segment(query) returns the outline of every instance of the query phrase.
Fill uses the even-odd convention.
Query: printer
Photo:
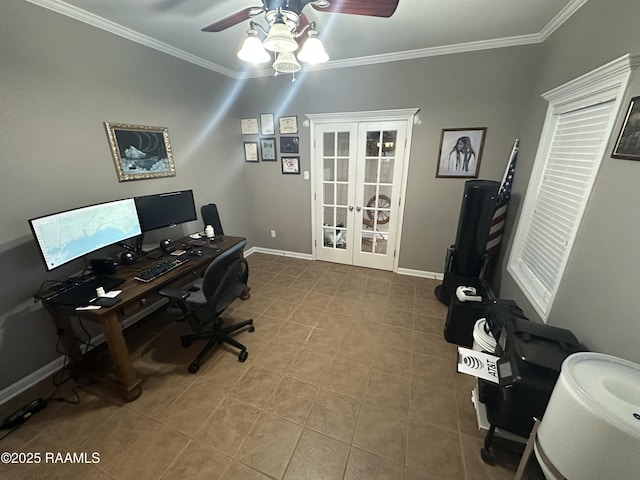
[[[478,384],[478,393],[479,401],[485,404],[490,429],[485,439],[482,459],[491,464],[492,456],[489,450],[496,428],[527,438],[534,426],[534,417],[541,420],[560,372],[562,363],[569,355],[585,349],[570,330],[529,321],[524,316],[506,315],[496,318],[488,315],[492,332],[497,340],[496,354],[499,358],[498,362],[499,384],[495,384],[479,379]]]

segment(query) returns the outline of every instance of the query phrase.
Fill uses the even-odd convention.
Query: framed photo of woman
[[[479,128],[465,128],[443,129],[441,135],[440,145],[436,177],[445,178],[477,178],[478,176],[484,141],[487,127],[481,127]]]

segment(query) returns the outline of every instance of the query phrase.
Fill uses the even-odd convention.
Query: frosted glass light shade
[[[279,53],[295,51],[298,47],[297,43],[294,39],[288,27],[282,22],[275,22],[271,27],[268,35],[263,44],[264,48],[271,51]]]
[[[257,36],[257,30],[248,30],[248,35],[237,55],[239,59],[255,64],[267,62],[271,60],[271,56],[264,48],[261,41]]]
[[[301,68],[300,64],[297,61],[295,55],[291,52],[286,52],[278,55],[276,60],[273,65],[274,70],[279,73],[293,73],[298,72]]]
[[[298,55],[298,59],[303,62],[313,65],[314,64],[324,63],[328,61],[329,57],[321,41],[317,36],[318,32],[314,30],[310,30],[308,33],[309,37],[304,44],[302,49]]]

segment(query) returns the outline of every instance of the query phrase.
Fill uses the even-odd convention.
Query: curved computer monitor
[[[113,244],[141,235],[142,231],[140,225],[134,199],[130,198],[87,206],[30,219],[29,223],[37,245],[46,268],[50,271],[90,253]]]
[[[192,190],[179,191],[135,197],[135,202],[141,227],[143,232],[169,227],[195,220],[197,219],[195,204]]]

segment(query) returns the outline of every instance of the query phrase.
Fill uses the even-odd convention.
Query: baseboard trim
[[[64,366],[65,356],[63,354],[37,370],[0,391],[0,405],[6,402],[37,384],[41,381],[52,375]],[[247,257],[254,253],[260,253],[309,260],[313,260],[313,256],[309,254],[259,247],[252,247],[243,252]],[[445,277],[440,273],[402,268],[398,268],[395,273],[403,275],[441,280]],[[152,305],[149,308],[122,322],[123,329],[134,323],[147,314],[156,309],[162,305]],[[90,342],[93,347],[99,345],[105,341],[104,334],[100,332],[96,337],[92,338]]]

